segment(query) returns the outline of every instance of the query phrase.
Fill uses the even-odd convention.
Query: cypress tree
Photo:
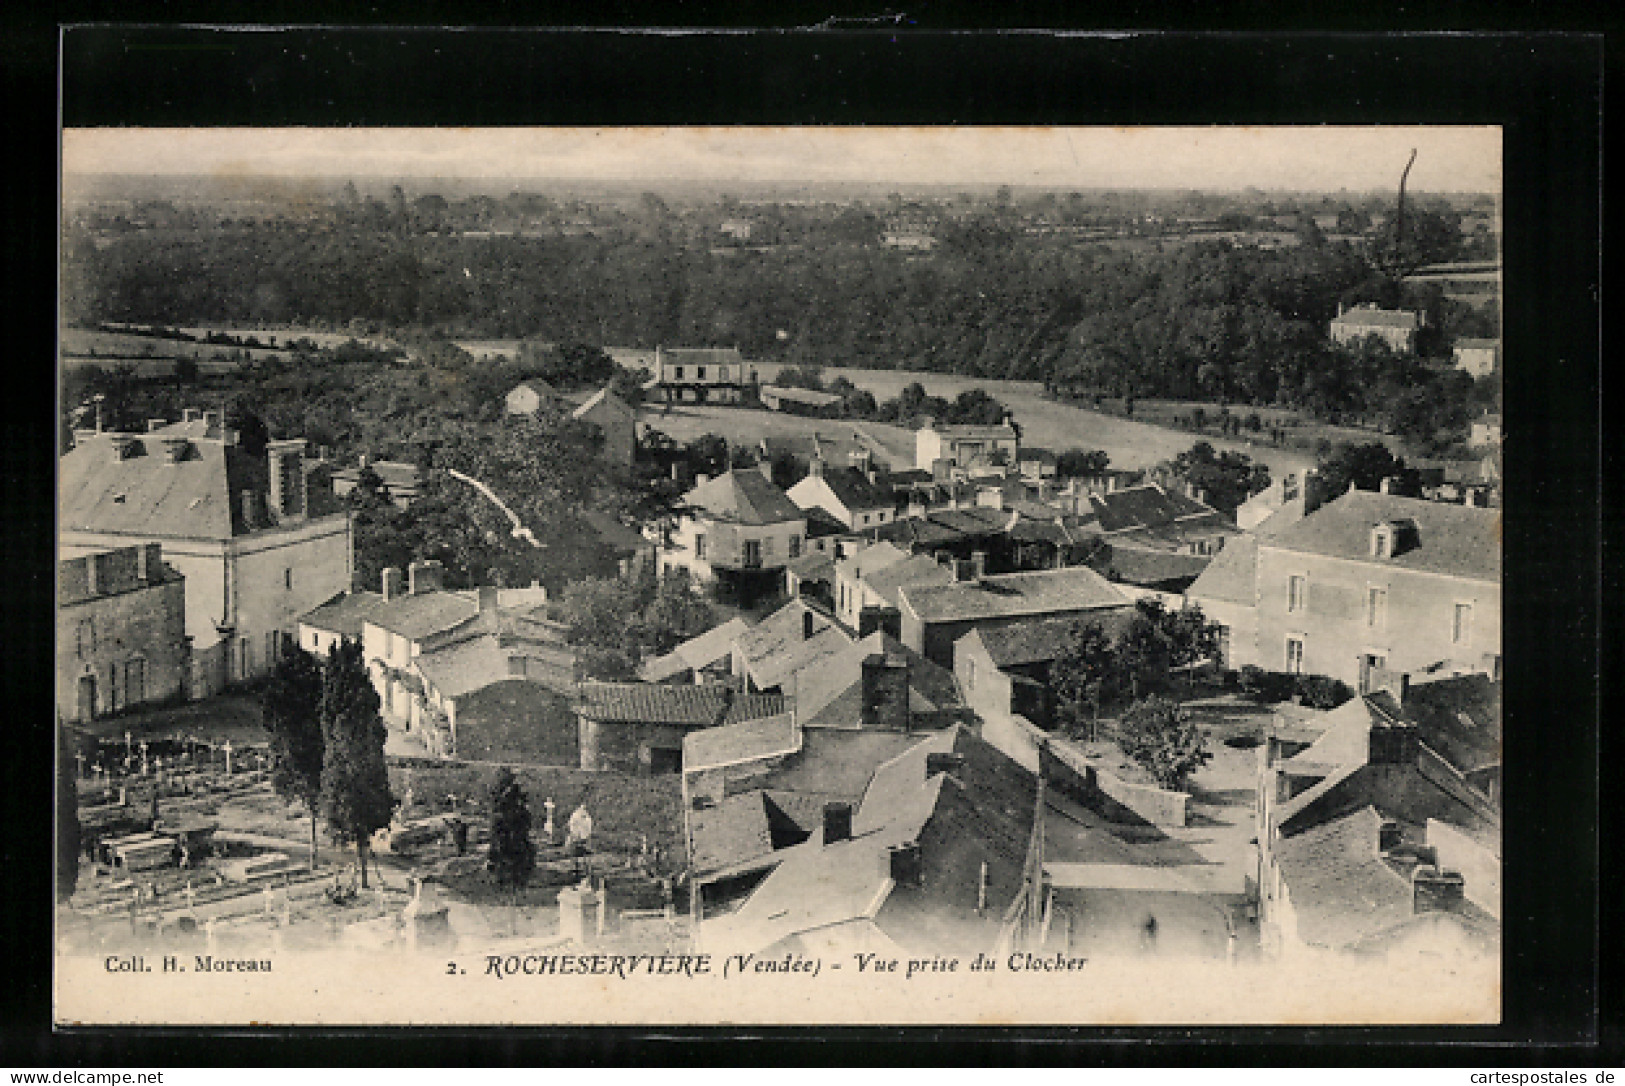
[[[509,769],[504,768],[497,775],[490,788],[491,819],[488,858],[498,882],[509,889],[516,900],[520,888],[527,883],[535,867],[536,847],[531,837],[532,817],[524,791]]]
[[[335,839],[355,846],[363,889],[367,886],[367,859],[371,834],[388,825],[397,802],[390,791],[384,752],[386,728],[379,714],[379,699],[364,666],[361,645],[347,640],[335,647],[323,669],[320,715],[323,744],[323,762],[320,780],[320,809]]]
[[[310,869],[317,867],[317,833],[324,754],[321,712],[323,682],[322,665],[316,658],[291,641],[284,641],[281,654],[260,698],[263,725],[270,734],[274,767],[272,781],[277,794],[287,801],[301,802],[310,816]]]

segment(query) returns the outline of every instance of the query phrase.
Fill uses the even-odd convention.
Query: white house
[[[780,589],[786,564],[802,555],[807,531],[807,515],[767,478],[767,465],[760,470],[731,470],[711,480],[701,476],[697,485],[682,498],[683,512],[668,532],[660,556],[661,573],[683,568],[700,584],[709,585],[724,598],[738,599],[745,605]]]
[[[932,472],[938,461],[945,461],[954,468],[967,469],[978,467],[1006,465],[1013,466],[1018,463],[1019,437],[1007,418],[1000,425],[941,425],[932,421],[916,432],[916,469]]]

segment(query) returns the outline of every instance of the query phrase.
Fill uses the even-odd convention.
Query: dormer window
[[[1378,559],[1388,559],[1393,557],[1395,550],[1395,530],[1393,525],[1384,523],[1374,526],[1371,531],[1370,548],[1371,557]]]

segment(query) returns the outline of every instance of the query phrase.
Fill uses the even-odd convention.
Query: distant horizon
[[[997,187],[1052,190],[1303,194],[1393,192],[1413,148],[1418,152],[1407,188],[1442,195],[1484,195],[1501,193],[1500,131],[1490,127],[1305,127],[1269,128],[924,128],[306,129],[66,129],[61,136],[64,180],[99,177],[189,178],[267,182],[439,180],[464,184],[867,185],[940,188]]]

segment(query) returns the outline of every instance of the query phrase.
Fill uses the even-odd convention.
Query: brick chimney
[[[1431,865],[1420,865],[1412,872],[1413,902],[1413,912],[1418,915],[1430,912],[1450,912],[1460,908],[1464,900],[1464,878],[1459,872],[1441,869]]]
[[[865,658],[862,664],[861,692],[862,696],[860,723],[864,729],[907,732],[910,726],[909,703],[909,665],[905,659],[892,659],[881,653],[875,653]]]
[[[397,567],[387,567],[382,572],[382,579],[381,590],[384,602],[390,602],[399,598],[404,594],[402,571]]]
[[[408,568],[408,593],[414,596],[429,592],[441,591],[443,584],[443,564],[437,560],[413,561]]]
[[[823,808],[823,844],[828,845],[850,839],[852,835],[852,806],[845,802],[827,802]]]

